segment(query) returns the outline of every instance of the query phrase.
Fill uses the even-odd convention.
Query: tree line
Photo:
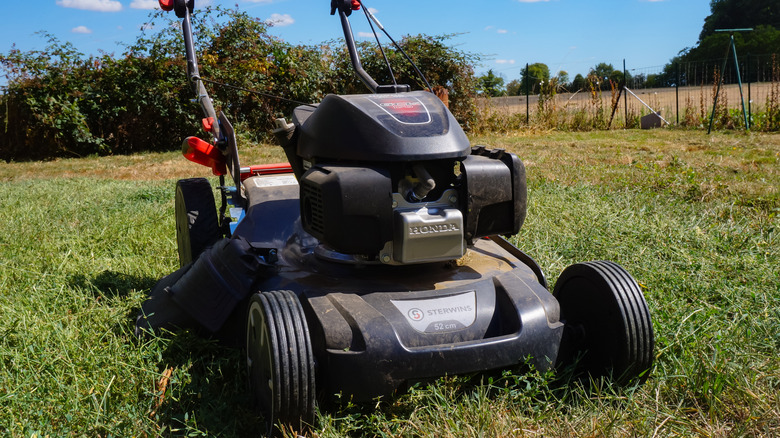
[[[548,66],[543,63],[534,63],[522,68],[519,79],[514,79],[506,83],[503,77],[495,73],[492,69],[477,78],[478,93],[488,97],[530,95],[542,94],[552,88],[557,92],[573,92],[590,89],[606,90],[623,83],[625,77],[632,77],[629,75],[625,76],[623,71],[615,68],[611,63],[600,63],[591,68],[588,75],[577,74],[571,81],[568,72],[560,71],[552,76]]]
[[[771,80],[773,70],[778,60],[775,55],[780,54],[780,0],[711,0],[710,5],[711,14],[706,17],[697,43],[692,47],[684,48],[665,65],[660,72],[649,74],[631,74],[615,68],[612,64],[600,63],[591,68],[587,75],[578,74],[570,80],[567,72],[562,71],[552,75],[547,65],[540,63],[531,64],[521,70],[520,77],[505,83],[505,79],[491,70],[478,78],[479,92],[487,96],[538,94],[552,82],[560,91],[574,92],[594,87],[604,91],[617,84],[629,83],[638,88],[668,87],[678,85],[698,85],[715,80],[716,71],[729,82],[736,82],[736,75],[720,71],[732,33],[734,35],[736,48],[740,56],[740,70],[745,80],[756,81]],[[734,64],[727,64],[728,71]],[[753,29],[733,31],[729,29]]]

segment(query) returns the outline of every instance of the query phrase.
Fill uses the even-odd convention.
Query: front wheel
[[[576,362],[578,371],[584,371],[594,377],[611,375],[619,385],[627,385],[636,381],[643,383],[647,378],[653,363],[654,334],[648,305],[637,283],[625,269],[615,263],[607,261],[596,261],[571,265],[564,270],[556,283],[553,294],[560,304],[561,318],[565,325],[557,364],[565,366]]]
[[[268,435],[273,435],[278,425],[300,431],[313,423],[315,411],[315,377],[314,362],[309,332],[302,307],[296,295],[290,291],[258,292],[250,298],[247,322],[247,361],[251,392],[267,425]]]

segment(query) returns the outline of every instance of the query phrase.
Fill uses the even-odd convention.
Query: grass
[[[644,387],[619,390],[602,380],[591,384],[568,380],[566,375],[512,370],[488,376],[449,377],[430,385],[421,385],[396,398],[357,407],[345,400],[320,411],[312,436],[775,436],[780,435],[780,168],[780,135],[731,133],[708,136],[698,132],[672,130],[628,131],[587,133],[529,132],[473,138],[474,142],[512,149],[526,161],[529,178],[529,215],[516,243],[540,262],[552,284],[565,266],[582,260],[609,259],[620,263],[639,280],[652,312],[657,340],[655,369]],[[176,178],[206,173],[173,153],[36,163],[0,164],[0,412],[0,436],[251,436],[260,427],[249,406],[241,352],[185,334],[139,341],[132,335],[135,311],[157,279],[177,268],[172,200]],[[264,146],[244,150],[248,162],[279,161],[282,156]]]

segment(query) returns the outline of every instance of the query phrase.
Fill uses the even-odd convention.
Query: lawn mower
[[[348,17],[362,6],[359,0],[331,0],[331,15],[339,15],[352,66],[370,94],[328,95],[318,104],[295,107],[291,120],[277,119],[274,134],[288,158],[289,163],[241,167],[233,128],[223,112],[216,113],[198,70],[190,18],[194,0],[160,0],[161,7],[182,19],[188,76],[206,117],[202,121],[211,141],[190,137],[183,142],[184,157],[208,167],[220,178],[221,207],[217,208],[213,188],[205,177],[177,181],[175,197],[176,229],[180,269],[157,282],[136,323],[139,333],[177,327],[198,330],[235,343],[245,343],[249,385],[267,425],[284,424],[297,429],[313,422],[316,399],[339,393],[359,403],[398,393],[410,385],[448,375],[460,375],[525,366],[543,370],[571,365],[591,376],[610,376],[621,385],[645,380],[653,363],[654,336],[648,306],[636,281],[619,265],[606,261],[577,263],[562,271],[551,294],[541,266],[505,238],[520,231],[527,209],[526,171],[520,158],[507,151],[472,145],[447,107],[429,90],[412,91],[409,85],[380,85],[362,68]]]

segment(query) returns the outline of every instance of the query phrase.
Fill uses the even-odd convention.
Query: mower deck
[[[356,400],[367,400],[390,393],[410,382],[441,376],[512,367],[530,359],[538,369],[548,369],[554,365],[563,330],[557,302],[540,282],[533,270],[491,240],[481,239],[457,261],[407,266],[387,266],[342,259],[322,248],[318,242],[300,229],[298,187],[293,176],[254,176],[243,182],[250,205],[235,234],[248,240],[255,247],[277,248],[277,274],[260,282],[258,289],[262,291],[291,290],[300,298],[308,322],[321,390],[349,394]]]

